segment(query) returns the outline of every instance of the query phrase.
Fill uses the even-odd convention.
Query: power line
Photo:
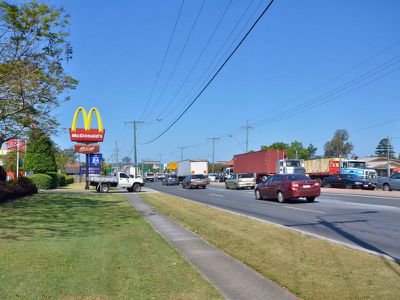
[[[182,0],[182,2],[176,19],[171,36],[165,53],[160,67],[159,72],[158,72],[150,94],[146,102],[146,104],[142,113],[139,119],[143,119],[142,118],[152,98],[159,79],[161,73],[163,69],[164,65],[165,62],[170,49],[171,44],[174,37],[179,20],[181,15],[182,9],[184,5],[185,0]]]
[[[180,114],[176,120],[172,123],[162,132],[155,138],[150,141],[145,143],[146,144],[152,143],[153,142],[162,136],[174,126],[179,120],[190,108],[198,99],[211,83],[216,77],[231,58],[237,50],[242,44],[254,28],[259,21],[268,10],[272,4],[274,0],[271,0],[260,15],[255,21],[236,47],[234,49],[217,71],[203,88],[199,93],[192,101],[186,109]]]
[[[157,103],[160,101],[164,94],[180,62],[183,54],[188,44],[190,38],[197,23],[199,17],[203,9],[206,0],[203,0],[203,1],[198,12],[197,13],[196,17],[187,36],[184,44],[181,50],[177,60],[163,89],[161,93],[154,104],[149,113],[147,113],[145,119],[147,119],[152,113],[157,106]]]
[[[209,45],[214,36],[215,35],[225,16],[232,3],[232,0],[229,0],[227,5],[219,19],[216,26],[214,28],[206,43],[198,57],[190,70],[173,96],[171,98],[165,107],[162,111],[163,112],[167,111],[169,107],[175,99],[176,97],[180,92],[192,74],[194,70],[203,56]]]
[[[196,86],[200,83],[210,69],[229,40],[247,13],[252,4],[255,0],[251,0],[247,7],[240,17],[231,31],[208,66],[199,77],[193,86],[182,98],[177,105],[166,115],[170,115],[180,107],[184,100],[188,98],[190,94],[194,91]],[[229,50],[233,45],[240,35],[245,29],[250,21],[254,16],[263,2],[265,0],[261,0],[259,4],[253,12],[243,27],[239,32],[222,56],[217,66],[223,61],[223,57],[225,57]],[[200,86],[197,90],[196,94],[200,91],[202,86],[207,83],[207,76],[200,85]],[[208,76],[209,78],[212,74],[212,71]]]

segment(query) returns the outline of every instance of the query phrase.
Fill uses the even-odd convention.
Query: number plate
[[[303,185],[303,188],[310,188],[312,186],[308,185]]]

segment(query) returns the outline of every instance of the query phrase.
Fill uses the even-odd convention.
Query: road
[[[384,254],[400,262],[400,198],[396,197],[361,194],[352,194],[323,191],[321,196],[313,203],[308,203],[304,200],[292,200],[282,204],[269,200],[255,200],[253,190],[226,190],[222,184],[211,184],[205,189],[194,189],[190,190],[184,189],[180,186],[162,186],[160,182],[146,184],[146,187],[159,191],[193,200],[202,203],[211,205],[242,214],[304,231],[313,234]]]

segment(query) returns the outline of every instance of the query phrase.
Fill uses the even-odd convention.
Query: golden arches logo
[[[78,118],[80,112],[82,112],[82,114],[84,125],[84,129],[86,130],[90,130],[92,116],[94,111],[96,114],[98,125],[98,129],[99,133],[104,131],[101,117],[99,112],[97,108],[91,108],[88,114],[87,114],[85,109],[83,107],[79,107],[75,112],[72,123],[71,128],[72,132],[76,131],[76,127]]]

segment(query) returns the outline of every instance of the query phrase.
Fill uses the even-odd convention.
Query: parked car
[[[377,187],[380,188],[381,188],[386,191],[396,190],[400,190],[400,173],[395,173],[388,177],[381,177],[377,179]]]
[[[255,196],[258,200],[263,198],[276,199],[281,203],[287,199],[296,198],[306,198],[307,202],[314,202],[316,197],[320,196],[320,186],[318,182],[310,179],[307,175],[303,174],[276,174],[265,179],[255,187]]]
[[[149,182],[153,182],[155,181],[155,177],[154,173],[149,172],[145,174],[145,181]]]
[[[225,187],[226,189],[233,188],[231,189],[251,188],[255,188],[256,182],[255,178],[254,178],[253,174],[245,173],[240,173],[238,174],[234,174],[227,178],[225,182]]]
[[[204,189],[205,189],[207,184],[207,177],[201,174],[197,174],[199,175],[192,175],[186,176],[182,182],[182,187],[190,189],[194,187],[198,188],[201,187]]]
[[[168,173],[162,181],[162,185],[168,186],[171,185],[179,185],[179,180],[177,176],[178,175],[170,175]]]
[[[323,178],[323,187],[341,188],[352,189],[366,189],[371,190],[375,189],[375,184],[368,180],[360,178],[361,177],[351,174],[336,174],[331,176]]]

